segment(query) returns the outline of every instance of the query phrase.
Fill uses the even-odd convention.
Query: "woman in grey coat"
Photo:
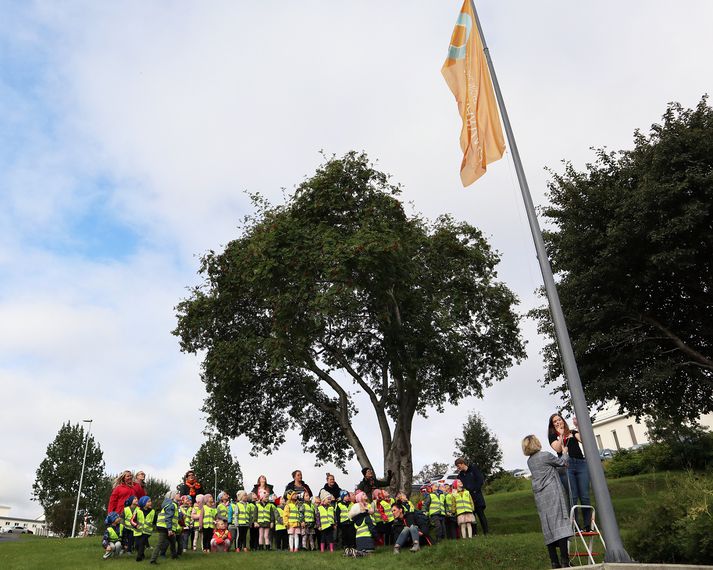
[[[534,435],[528,435],[523,439],[522,444],[523,453],[528,457],[527,464],[532,476],[531,480],[534,497],[540,520],[545,541],[552,564],[552,568],[570,567],[568,552],[568,539],[572,534],[572,528],[568,516],[568,508],[563,487],[557,469],[567,466],[565,460],[557,457],[548,452],[543,452],[539,439]],[[560,560],[557,556],[558,545],[560,550]]]

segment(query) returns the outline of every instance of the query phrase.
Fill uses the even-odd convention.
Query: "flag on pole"
[[[501,158],[505,149],[505,144],[498,109],[486,60],[483,51],[483,44],[476,26],[471,0],[465,0],[453,31],[447,58],[441,71],[449,87],[456,99],[463,124],[460,136],[460,144],[464,155],[461,166],[461,179],[464,186],[470,185],[486,172],[487,165]]]

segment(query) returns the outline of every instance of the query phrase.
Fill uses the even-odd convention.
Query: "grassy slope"
[[[381,570],[386,563],[391,568],[411,568],[415,562],[434,568],[456,568],[460,566],[479,569],[540,569],[549,567],[531,492],[526,490],[487,496],[487,512],[493,533],[488,537],[477,537],[471,541],[446,542],[415,555],[405,552],[398,557],[391,554],[390,549],[383,549],[368,559],[343,559],[340,554],[258,552],[245,554],[211,555],[188,553],[179,562],[161,561],[166,567],[196,568],[200,567],[221,568],[235,565],[239,559],[241,568],[293,568],[298,565],[313,568],[325,568],[355,567]],[[0,543],[0,567],[4,569],[33,569],[41,567],[55,569],[93,568],[100,564],[115,567],[138,567],[133,558],[102,561],[99,538],[81,539],[47,539],[23,536],[19,541]],[[664,489],[667,478],[677,479],[681,474],[650,474],[613,480],[609,483],[619,522],[626,542],[626,523],[645,509],[642,496],[654,497]]]

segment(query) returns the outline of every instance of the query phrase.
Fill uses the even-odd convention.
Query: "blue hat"
[[[134,498],[135,499],[137,498],[133,495],[126,499],[124,503],[125,507],[130,507],[133,502]]]
[[[339,494],[339,499],[343,499],[345,497],[349,495],[348,491],[342,489]]]
[[[138,503],[139,507],[143,509],[151,498],[147,495],[142,497],[138,500]]]
[[[110,512],[106,518],[105,520],[105,524],[108,525],[112,525],[119,517],[119,515],[115,512]]]

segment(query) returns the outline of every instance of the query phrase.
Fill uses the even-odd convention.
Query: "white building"
[[[636,421],[636,418],[625,413],[619,413],[618,402],[612,401],[605,406],[605,408],[595,414],[593,422],[593,428],[598,448],[615,450],[626,449],[638,444],[645,444],[650,442],[648,436],[644,418],[640,421]],[[713,414],[708,414],[698,419],[701,425],[709,429],[713,429]]]
[[[51,536],[52,534],[48,530],[44,515],[41,516],[36,519],[29,519],[10,516],[11,507],[0,505],[0,532],[4,533],[13,528],[19,526],[24,527],[32,532],[33,534],[41,536]]]

